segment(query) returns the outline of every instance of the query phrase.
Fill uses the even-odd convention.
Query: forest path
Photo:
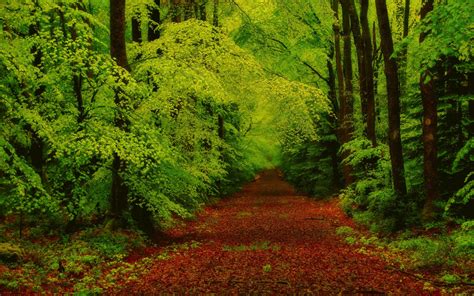
[[[259,179],[245,186],[242,191],[208,208],[194,221],[172,231],[170,235],[180,242],[194,247],[179,250],[165,260],[154,259],[151,268],[144,277],[123,288],[122,294],[156,294],[167,293],[190,294],[215,293],[222,294],[290,294],[349,295],[364,294],[379,295],[383,293],[410,295],[423,295],[423,283],[392,270],[387,269],[387,264],[378,257],[361,253],[359,247],[345,243],[336,233],[336,229],[341,226],[354,226],[352,220],[346,217],[339,208],[336,200],[316,200],[297,195],[291,186],[280,178],[277,170],[262,172]]]

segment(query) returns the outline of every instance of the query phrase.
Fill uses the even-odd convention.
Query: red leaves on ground
[[[387,269],[387,264],[378,257],[358,253],[356,247],[345,244],[336,234],[336,228],[340,226],[355,226],[352,220],[345,216],[340,209],[336,200],[326,201],[318,201],[297,195],[289,184],[281,180],[276,171],[270,171],[262,174],[261,178],[245,187],[241,192],[203,211],[198,220],[178,229],[173,230],[168,234],[183,242],[196,241],[200,243],[199,247],[179,251],[166,260],[156,260],[149,271],[145,276],[123,288],[119,293],[126,294],[190,293],[275,294],[313,293],[320,294],[372,294],[383,293],[411,295],[429,294],[423,288],[423,283],[403,274]]]

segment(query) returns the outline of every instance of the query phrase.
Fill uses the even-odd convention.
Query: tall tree
[[[342,143],[340,126],[342,126],[342,120],[339,119],[343,118],[340,105],[344,98],[344,94],[345,90],[344,85],[344,76],[342,64],[341,46],[340,37],[339,10],[339,0],[331,0],[331,5],[334,15],[333,31],[334,37],[334,46],[333,55],[335,59],[335,75],[333,74],[332,76],[337,76],[332,78],[333,79],[337,78],[337,83],[338,87],[333,91],[334,101],[338,103],[334,105],[339,108],[335,111],[338,116],[339,120],[336,124],[337,126],[335,133],[339,143],[336,143],[338,147],[334,147],[335,152],[339,150],[340,143]],[[340,179],[338,165],[339,167],[339,160],[336,153],[335,155],[332,155],[333,177],[333,185],[339,185]],[[345,163],[344,166],[348,166]],[[331,66],[332,69],[332,63]]]
[[[116,61],[117,65],[129,71],[126,49],[125,32],[126,27],[125,18],[125,0],[110,0],[110,53],[113,59]],[[128,188],[124,182],[122,174],[124,169],[125,164],[116,151],[115,153],[114,151],[112,169],[111,208],[110,210],[112,218],[116,219],[120,219],[127,206],[127,202]],[[115,104],[118,110],[115,119],[115,125],[119,128],[125,130],[127,125],[120,108],[123,104],[123,96],[120,89],[116,89],[115,100]]]
[[[368,0],[361,0],[361,7],[360,22],[354,0],[349,0],[347,1],[341,1],[343,12],[346,11],[350,17],[350,25],[357,53],[360,91],[362,117],[367,138],[371,141],[373,146],[376,146],[375,123],[375,108],[374,91],[372,59],[370,30],[368,24]]]
[[[338,99],[340,103],[343,99],[345,90],[344,85],[344,76],[342,62],[340,35],[339,7],[338,2],[340,0],[332,0],[332,7],[334,14],[335,20],[333,25],[334,41],[334,48],[336,67],[336,72],[338,87]]]
[[[420,87],[423,105],[423,136],[424,158],[424,181],[426,198],[422,213],[424,219],[428,220],[433,217],[434,209],[434,202],[439,198],[437,158],[437,124],[438,120],[437,109],[438,99],[435,90],[435,78],[431,69],[426,69],[420,76]],[[433,10],[434,2],[433,0],[423,0],[420,16],[422,20]],[[420,34],[420,43],[424,41],[428,33],[427,31]]]
[[[387,83],[388,112],[389,126],[389,135],[388,139],[389,145],[394,189],[399,197],[405,197],[407,192],[404,171],[404,163],[402,149],[400,129],[400,96],[397,61],[391,57],[394,51],[393,44],[392,34],[385,0],[376,0],[376,6],[381,42],[381,46],[384,59],[385,72]]]
[[[364,80],[362,83],[366,85],[365,90],[365,94],[367,106],[366,112],[367,120],[367,136],[372,143],[374,147],[377,145],[376,136],[376,132],[375,128],[376,126],[375,99],[373,59],[372,45],[371,34],[368,21],[368,16],[369,0],[360,0],[361,6],[360,20],[362,31],[362,36],[364,63],[365,73]]]
[[[401,93],[404,94],[407,86],[406,84],[407,82],[407,75],[406,71],[408,56],[407,50],[406,46],[400,51],[399,55],[400,59],[399,60],[400,68],[399,66],[400,79]],[[411,4],[410,0],[405,0],[404,12],[403,19],[403,28],[402,37],[405,38],[408,36],[409,32],[410,9]]]
[[[351,30],[350,17],[347,9],[343,9],[343,29],[342,33],[344,58],[343,56],[344,94],[340,103],[340,108],[341,112],[340,116],[341,124],[340,126],[342,143],[346,143],[351,140],[353,131],[353,87],[352,80],[353,76],[352,63],[352,53]],[[353,183],[352,168],[348,165],[343,166],[343,173],[346,186]],[[347,156],[347,151],[342,155],[345,159]],[[347,1],[344,0],[339,0],[343,3]]]

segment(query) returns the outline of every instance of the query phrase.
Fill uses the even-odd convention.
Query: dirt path
[[[260,179],[246,186],[241,192],[207,209],[198,220],[172,232],[173,236],[183,241],[198,242],[200,246],[180,251],[167,260],[156,260],[145,277],[138,282],[124,288],[121,292],[127,294],[185,293],[190,294],[212,293],[239,294],[290,294],[347,295],[362,294],[379,295],[383,293],[399,295],[423,295],[423,283],[416,281],[412,278],[386,268],[386,264],[380,258],[362,254],[357,247],[346,244],[336,234],[337,227],[346,225],[353,226],[351,220],[345,217],[334,201],[318,201],[297,195],[289,184],[283,181],[276,171],[263,172]]]

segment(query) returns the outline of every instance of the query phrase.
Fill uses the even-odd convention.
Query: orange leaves
[[[236,293],[281,294],[307,293],[338,294],[342,292],[390,292],[396,294],[423,294],[423,284],[408,277],[385,269],[386,265],[380,258],[358,251],[357,247],[346,245],[336,233],[337,227],[344,226],[356,227],[353,221],[344,215],[340,209],[337,200],[319,201],[296,195],[291,187],[281,179],[276,171],[262,173],[260,178],[247,186],[239,193],[205,210],[198,219],[170,232],[176,241],[183,242],[196,241],[201,244],[197,247],[179,251],[167,260],[155,261],[147,275],[122,290],[123,294],[131,292],[138,293]]]

